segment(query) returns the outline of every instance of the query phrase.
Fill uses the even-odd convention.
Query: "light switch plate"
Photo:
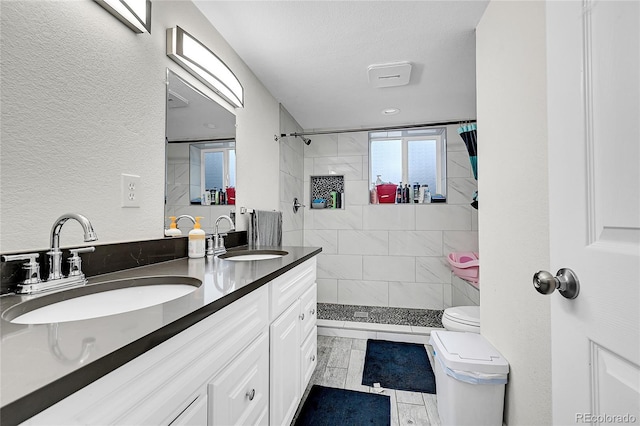
[[[137,175],[126,174],[122,173],[121,176],[121,184],[122,206],[124,208],[140,208],[140,193],[141,187],[140,185],[141,177]]]

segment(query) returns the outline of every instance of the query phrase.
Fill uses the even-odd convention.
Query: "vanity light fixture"
[[[217,94],[235,107],[243,107],[244,97],[243,88],[238,79],[220,58],[195,38],[178,26],[167,29],[167,55],[173,60],[184,68]]]
[[[150,32],[151,26],[151,4],[150,0],[94,0],[132,30],[137,33]]]

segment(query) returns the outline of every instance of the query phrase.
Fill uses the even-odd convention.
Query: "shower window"
[[[416,182],[420,185],[427,184],[433,194],[440,194],[446,197],[446,128],[419,128],[369,133],[370,182],[376,182],[378,174],[383,182],[397,185],[401,183],[413,186]]]

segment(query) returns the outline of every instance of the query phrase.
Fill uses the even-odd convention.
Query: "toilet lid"
[[[480,325],[480,310],[479,306],[458,306],[445,309],[444,315],[448,320],[459,323],[479,327]]]

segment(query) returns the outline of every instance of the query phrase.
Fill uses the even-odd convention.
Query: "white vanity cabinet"
[[[304,391],[317,363],[317,289],[315,281],[316,277],[316,259],[312,258],[274,280],[270,284],[271,314],[272,322],[270,328],[270,425],[290,425]]]
[[[26,421],[27,425],[172,425],[176,426],[261,425],[289,425],[317,363],[317,329],[316,260],[314,256],[254,291],[244,296]]]
[[[190,327],[184,331],[87,386],[25,422],[30,425],[119,424],[124,425],[197,425],[266,424],[266,420],[259,422],[260,417],[267,418],[269,388],[268,347],[269,303],[268,286],[263,286]],[[254,398],[249,398],[254,390]]]

